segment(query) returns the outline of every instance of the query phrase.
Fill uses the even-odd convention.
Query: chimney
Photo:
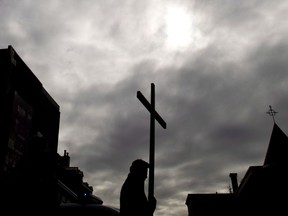
[[[63,166],[69,167],[70,165],[70,158],[69,154],[65,149],[64,151],[64,156],[62,157],[63,159]]]
[[[235,193],[236,192],[238,188],[237,173],[230,173],[229,175],[231,179],[233,193]]]

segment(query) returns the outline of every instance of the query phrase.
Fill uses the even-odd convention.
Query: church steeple
[[[274,122],[274,124],[272,132],[269,143],[264,162],[263,166],[270,165],[282,165],[287,163],[288,145],[288,138],[286,134],[280,129],[278,125]]]
[[[276,123],[275,120],[274,116],[278,113],[274,109],[273,110],[271,105],[269,105],[269,109],[266,113],[272,116],[274,124],[273,128],[265,158],[264,162],[264,166],[271,165],[275,165],[279,166],[279,165],[287,163],[287,159],[288,147],[288,138],[286,134],[282,131]]]

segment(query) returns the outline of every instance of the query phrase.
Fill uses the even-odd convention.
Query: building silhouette
[[[60,116],[60,107],[57,103],[45,89],[40,81],[20,57],[10,44],[7,49],[0,49],[0,156],[0,206],[11,213],[20,211],[30,213],[36,213],[36,209],[45,209],[48,211],[52,211],[58,208],[61,203],[73,202],[80,203],[94,203],[101,204],[104,202],[100,198],[93,195],[93,189],[87,182],[83,182],[83,172],[77,167],[70,167],[70,157],[66,150],[63,156],[57,154]]]
[[[288,139],[286,135],[275,122],[274,123],[268,147],[263,165],[259,166],[250,166],[239,185],[237,178],[237,173],[230,173],[229,175],[231,179],[232,191],[229,193],[189,194],[187,195],[186,203],[188,210],[188,216],[229,215],[283,215],[287,214],[287,209],[285,200],[285,196],[288,192],[287,187],[287,182],[288,178],[286,173],[287,169],[288,161],[287,155],[288,151]]]
[[[70,167],[70,157],[67,151],[64,149],[64,155],[62,156],[58,154],[57,177],[57,181],[58,203],[74,203],[97,204],[103,204],[103,200],[99,197],[95,196],[93,193],[93,187],[88,184],[88,183],[83,181],[84,173],[77,167]]]

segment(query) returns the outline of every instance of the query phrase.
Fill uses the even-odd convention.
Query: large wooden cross
[[[148,199],[150,199],[154,197],[154,177],[155,157],[155,118],[161,126],[165,129],[166,129],[166,123],[162,118],[157,112],[155,109],[155,87],[154,83],[151,83],[151,100],[150,104],[140,91],[137,91],[137,97],[142,103],[150,113],[150,140],[149,161],[149,165],[150,163],[149,170],[149,176],[148,195]]]

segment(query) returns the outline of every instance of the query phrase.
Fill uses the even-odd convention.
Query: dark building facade
[[[45,151],[45,153],[52,157],[56,155],[58,144],[58,138],[60,115],[60,110],[59,106],[53,99],[45,89],[42,84],[18,55],[11,45],[6,49],[0,49],[0,68],[1,72],[0,87],[0,98],[1,102],[0,111],[0,139],[1,143],[0,148],[1,148],[0,167],[1,174],[6,173],[10,173],[22,162],[26,155],[32,154],[32,151],[36,151],[32,144],[37,140],[41,140],[43,146],[37,146],[38,150]]]
[[[25,203],[24,206],[32,200],[35,201],[35,194],[39,194],[40,189],[46,195],[36,200],[42,203],[51,203],[55,198],[55,186],[56,182],[55,175],[56,162],[58,143],[58,138],[60,115],[60,110],[59,106],[53,99],[45,89],[42,84],[20,57],[11,45],[7,47],[9,48],[0,50],[0,102],[0,176],[2,191],[4,202],[14,202]],[[45,185],[45,187],[40,186]]]
[[[188,194],[186,201],[189,216],[227,215],[286,215],[288,211],[286,205],[285,196],[288,191],[287,183],[288,181],[287,173],[288,158],[287,160],[288,146],[288,138],[284,132],[279,127],[275,122],[274,124],[266,154],[266,155],[262,166],[250,166],[247,171],[244,177],[238,186],[237,173],[230,173],[230,175],[232,186],[232,191],[229,193],[219,194],[215,193],[207,194]]]
[[[83,172],[77,167],[70,167],[70,157],[65,150],[63,157],[57,153],[60,117],[60,107],[45,89],[40,81],[19,56],[11,45],[6,49],[0,49],[0,156],[0,206],[2,210],[6,210],[13,215],[15,213],[19,211],[27,213],[40,213],[37,209],[45,210],[45,213],[56,210],[61,202],[85,203],[92,203],[103,204],[102,200],[92,194],[93,189],[87,182],[83,182]]]

